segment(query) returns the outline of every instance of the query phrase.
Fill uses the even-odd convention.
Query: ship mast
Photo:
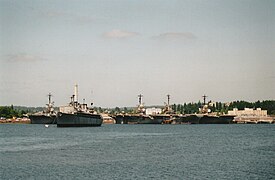
[[[170,95],[168,93],[167,98],[167,112],[170,112]]]
[[[168,94],[167,96],[168,100],[168,104],[167,104],[169,108],[170,104],[170,95]]]
[[[71,98],[71,102],[73,105],[74,101],[74,96],[76,95],[72,95]]]
[[[139,100],[139,104],[137,108],[137,112],[139,113],[143,113],[143,109],[142,100],[143,95],[141,94],[138,95]]]
[[[139,105],[140,107],[142,103],[142,99],[143,95],[141,93],[139,96],[138,94],[139,100]]]
[[[200,113],[204,113],[202,114],[207,113],[208,113],[208,105],[206,103],[206,97],[209,97],[204,94],[202,97],[203,97],[203,104],[200,109],[199,107],[200,110]]]
[[[52,113],[54,111],[53,108],[53,103],[55,103],[51,101],[52,94],[50,92],[48,95],[48,104],[46,104],[47,106],[47,112]]]
[[[206,105],[206,97],[209,97],[204,94],[202,97],[203,97],[203,105]]]
[[[51,100],[52,94],[50,92],[48,95],[49,103],[48,102],[49,106],[51,104]]]
[[[75,84],[74,93],[74,101],[77,102],[78,102],[78,86],[79,85]]]

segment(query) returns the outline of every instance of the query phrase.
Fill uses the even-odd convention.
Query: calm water
[[[101,127],[83,128],[58,128],[54,125],[48,128],[41,125],[15,125],[1,124],[0,129],[0,179],[152,179],[257,179],[275,179],[275,125],[150,125],[105,125]]]

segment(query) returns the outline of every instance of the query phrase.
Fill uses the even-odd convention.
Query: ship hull
[[[56,124],[56,116],[39,115],[29,115],[30,120],[31,124]]]
[[[162,119],[160,119],[154,118],[150,116],[138,115],[118,115],[116,118],[117,123],[122,124],[160,124],[162,123]]]
[[[223,115],[219,116],[219,118],[223,125],[224,124],[230,124],[235,123],[233,121],[235,116],[229,115]]]
[[[101,126],[103,121],[102,117],[101,116],[97,114],[83,113],[77,113],[73,114],[63,113],[59,112],[57,116],[57,127],[86,127]]]
[[[113,117],[115,120],[117,125],[118,124],[123,124],[124,122],[124,120],[123,115],[117,115]]]
[[[186,115],[186,116],[182,118],[182,123],[199,124],[229,124],[233,123],[234,116],[225,115],[219,116],[204,115],[196,114],[192,114],[190,115]]]
[[[140,119],[141,120],[137,123],[140,124],[161,124],[162,123],[162,119],[157,119],[150,117],[147,117]]]
[[[182,118],[181,122],[185,124],[199,124],[200,117],[196,116],[198,115],[190,114],[192,115],[187,115],[183,117]]]
[[[199,123],[200,124],[231,124],[233,122],[234,116],[225,115],[219,116],[213,116],[205,115],[201,117]]]
[[[158,114],[156,115],[152,115],[153,119],[159,123],[160,124],[171,124],[173,120],[173,116],[164,114]]]
[[[217,116],[213,116],[203,115],[203,116],[199,118],[199,124],[223,124],[225,123],[221,123],[224,121],[220,121],[219,117]]]

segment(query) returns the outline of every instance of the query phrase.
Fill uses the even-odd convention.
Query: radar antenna
[[[141,94],[138,95],[139,99],[139,105],[143,104],[142,103],[142,99],[143,95]]]
[[[48,94],[49,106],[51,104],[51,100],[52,94],[50,93]]]
[[[168,107],[170,104],[170,95],[168,93],[167,97],[168,101]]]
[[[204,94],[202,97],[203,97],[203,105],[206,105],[206,97],[209,97]]]

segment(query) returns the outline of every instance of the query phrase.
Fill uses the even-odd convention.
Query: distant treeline
[[[0,117],[8,118],[17,117],[24,117],[22,116],[28,112],[24,110],[21,110],[15,109],[13,105],[9,106],[0,106]]]
[[[214,102],[216,103],[210,102],[207,103],[213,105],[208,108],[212,111],[210,112],[215,112],[219,114],[227,114],[228,110],[233,110],[233,108],[237,108],[240,110],[244,110],[244,108],[252,108],[257,109],[255,108],[260,108],[267,111],[269,115],[275,115],[275,100],[267,100],[263,101],[252,102],[242,101],[234,101],[230,103]],[[199,113],[199,108],[201,108],[203,104],[203,103],[199,101],[200,102],[194,103],[175,104],[171,105],[171,106],[174,112],[178,114],[188,114]],[[130,113],[134,112],[135,108],[131,107],[132,108],[122,107],[124,108],[115,107],[117,108],[105,109],[97,106],[96,110],[101,113],[102,112],[107,112],[111,114],[115,114],[124,112],[125,113]],[[158,106],[156,107],[163,108],[163,106],[162,106]]]
[[[20,106],[16,106],[10,105],[12,106],[0,106],[0,117],[8,118],[17,117],[22,117],[28,113],[34,113],[40,111],[42,111],[46,108],[42,107],[30,107]],[[57,106],[56,108],[55,106],[55,110],[58,110]]]
[[[14,106],[14,109],[17,110],[22,110],[29,113],[33,113],[45,110],[46,107],[33,107],[19,106]],[[55,110],[57,111],[59,108],[58,107],[54,107]]]
[[[214,102],[216,103],[210,102],[207,103],[213,105],[208,108],[212,111],[210,112],[215,112],[219,114],[227,114],[228,110],[233,110],[233,108],[239,108],[237,109],[242,110],[245,108],[260,108],[267,111],[269,115],[275,115],[275,100],[267,100],[263,101],[250,102],[244,101],[234,101],[230,103]],[[24,114],[38,112],[38,111],[42,111],[46,108],[40,107],[32,107],[16,106],[10,105],[12,106],[0,106],[0,117],[10,118],[13,117],[22,117]],[[203,104],[199,101],[200,102],[194,103],[174,104],[171,106],[174,112],[178,114],[186,114],[199,113],[199,108],[201,108]],[[134,107],[124,107],[106,108],[96,107],[94,108],[97,112],[101,113],[105,112],[106,113],[112,114],[125,113],[132,113],[136,110],[135,109]],[[163,106],[153,106],[156,107],[163,108]],[[55,107],[55,110],[58,110],[58,107]]]
[[[223,114],[225,113],[226,115],[229,110],[233,110],[233,108],[237,108],[240,110],[244,110],[244,108],[255,108],[253,109],[260,108],[266,110],[269,115],[275,115],[275,100],[267,100],[263,101],[252,102],[242,101],[234,101],[230,103],[226,103],[218,102],[213,103],[209,102],[208,104],[212,104],[214,106],[209,106],[209,110],[210,108],[211,112],[215,112]],[[173,111],[177,113],[183,114],[187,114],[198,113],[200,108],[202,107],[202,103],[200,102],[196,103],[191,103],[177,104],[179,105],[173,104],[172,107]]]

